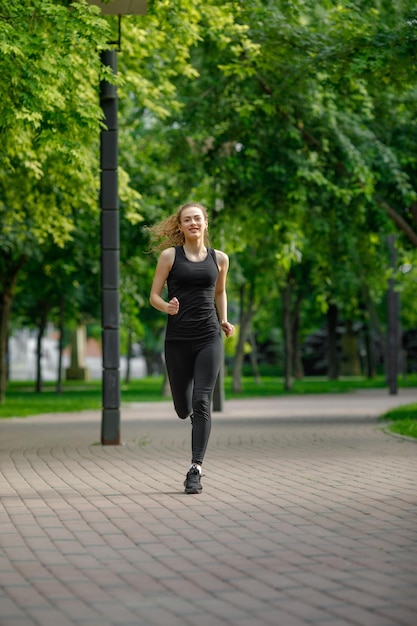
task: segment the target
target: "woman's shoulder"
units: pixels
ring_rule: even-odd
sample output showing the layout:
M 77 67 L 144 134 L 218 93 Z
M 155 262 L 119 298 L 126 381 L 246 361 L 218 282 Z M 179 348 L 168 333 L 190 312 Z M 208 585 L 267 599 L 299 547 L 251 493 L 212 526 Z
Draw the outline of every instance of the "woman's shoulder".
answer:
M 175 257 L 176 253 L 176 250 L 177 246 L 173 246 L 163 250 L 160 254 L 160 259 L 166 261 L 173 261 Z
M 170 271 L 174 263 L 176 255 L 176 247 L 170 247 L 163 250 L 160 254 L 158 262 L 158 266 L 165 269 L 166 271 Z
M 220 250 L 214 249 L 213 248 L 217 263 L 220 268 L 228 267 L 229 259 L 228 255 L 224 252 Z

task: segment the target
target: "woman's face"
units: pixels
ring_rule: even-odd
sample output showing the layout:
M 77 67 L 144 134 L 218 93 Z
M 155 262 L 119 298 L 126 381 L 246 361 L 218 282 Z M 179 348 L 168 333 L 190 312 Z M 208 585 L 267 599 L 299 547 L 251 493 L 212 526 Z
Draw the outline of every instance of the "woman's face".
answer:
M 180 217 L 180 229 L 186 238 L 195 238 L 203 235 L 207 227 L 207 220 L 201 208 L 191 206 L 182 210 Z

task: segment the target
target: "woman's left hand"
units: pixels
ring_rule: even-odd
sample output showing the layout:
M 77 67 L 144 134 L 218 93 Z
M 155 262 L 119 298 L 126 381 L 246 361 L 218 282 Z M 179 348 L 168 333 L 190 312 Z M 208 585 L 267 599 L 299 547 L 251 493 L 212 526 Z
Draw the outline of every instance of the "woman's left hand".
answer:
M 227 338 L 228 337 L 232 336 L 235 330 L 235 328 L 231 323 L 227 322 L 223 322 L 221 325 L 222 330 L 225 334 Z

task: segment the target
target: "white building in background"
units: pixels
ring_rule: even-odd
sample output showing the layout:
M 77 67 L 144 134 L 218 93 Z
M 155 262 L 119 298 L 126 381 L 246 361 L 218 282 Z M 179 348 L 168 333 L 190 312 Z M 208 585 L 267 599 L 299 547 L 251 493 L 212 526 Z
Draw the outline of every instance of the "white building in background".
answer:
M 36 352 L 37 338 L 36 333 L 25 328 L 14 333 L 9 339 L 9 379 L 13 381 L 36 381 Z M 42 341 L 42 351 L 41 364 L 43 381 L 56 381 L 59 356 L 58 351 L 58 342 L 55 329 L 50 329 Z M 89 380 L 100 380 L 102 376 L 102 361 L 99 344 L 93 340 L 87 342 L 87 347 L 85 359 L 85 364 L 89 371 Z M 147 375 L 146 361 L 140 352 L 140 346 L 135 346 L 135 357 L 130 360 L 131 379 L 140 379 Z M 62 366 L 62 379 L 65 380 L 65 373 L 70 364 L 70 352 L 66 350 L 63 355 Z M 128 360 L 123 355 L 120 359 L 120 375 L 122 379 L 125 374 Z
M 36 346 L 37 344 L 36 333 L 27 329 L 23 329 L 13 334 L 9 339 L 8 349 L 9 367 L 9 376 L 10 380 L 26 380 L 31 381 L 36 379 Z M 42 378 L 46 381 L 53 381 L 57 379 L 58 356 L 58 345 L 57 340 L 46 336 L 42 342 L 42 356 L 41 360 L 42 370 Z M 67 354 L 64 358 L 65 362 L 64 369 L 68 366 L 69 361 L 69 357 Z

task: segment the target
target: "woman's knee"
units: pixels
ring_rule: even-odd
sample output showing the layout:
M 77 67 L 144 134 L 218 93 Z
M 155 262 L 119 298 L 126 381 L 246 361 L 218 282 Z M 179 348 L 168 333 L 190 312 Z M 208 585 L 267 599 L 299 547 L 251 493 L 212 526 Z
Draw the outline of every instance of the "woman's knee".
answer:
M 211 407 L 211 399 L 210 395 L 204 394 L 205 395 L 195 396 L 193 400 L 193 412 L 194 418 L 198 419 L 209 420 L 211 413 L 210 409 Z
M 176 404 L 174 401 L 174 406 L 176 413 L 179 418 L 183 420 L 188 418 L 192 412 L 191 408 L 188 407 L 184 405 Z
M 180 412 L 177 410 L 176 412 L 178 417 L 183 420 L 188 418 L 190 415 L 191 414 L 187 411 L 188 412 Z

